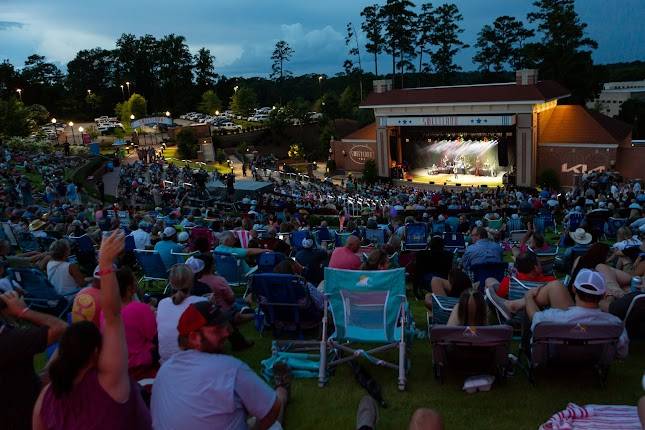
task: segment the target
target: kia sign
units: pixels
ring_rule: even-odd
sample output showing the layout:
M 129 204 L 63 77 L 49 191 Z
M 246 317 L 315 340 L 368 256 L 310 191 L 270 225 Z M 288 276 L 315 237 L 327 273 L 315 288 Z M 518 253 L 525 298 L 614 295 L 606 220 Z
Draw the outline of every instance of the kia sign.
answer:
M 567 162 L 561 165 L 561 173 L 569 173 L 580 174 L 588 172 L 603 172 L 607 169 L 603 165 L 593 168 L 589 169 L 587 164 L 577 164 L 573 166 L 569 166 Z
M 172 126 L 173 122 L 172 118 L 164 116 L 159 116 L 155 117 L 150 117 L 138 119 L 131 122 L 131 128 L 138 128 L 143 125 L 156 124 L 163 124 L 167 125 Z
M 365 145 L 356 145 L 351 147 L 349 154 L 350 159 L 355 163 L 360 165 L 365 164 L 366 160 L 375 159 L 375 154 L 373 150 L 369 147 Z

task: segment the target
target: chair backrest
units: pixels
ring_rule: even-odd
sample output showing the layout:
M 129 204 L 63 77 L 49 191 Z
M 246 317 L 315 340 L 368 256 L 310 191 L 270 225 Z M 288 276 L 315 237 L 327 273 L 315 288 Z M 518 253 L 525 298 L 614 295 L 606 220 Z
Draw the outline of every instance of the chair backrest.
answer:
M 213 252 L 217 273 L 226 279 L 229 284 L 234 285 L 240 284 L 242 281 L 242 271 L 239 259 L 230 254 L 219 252 Z
M 275 266 L 286 258 L 285 255 L 279 252 L 267 252 L 260 254 L 257 258 L 257 267 L 258 265 L 257 273 L 272 273 Z
M 150 250 L 145 250 L 135 249 L 134 252 L 137 260 L 143 271 L 144 278 L 153 279 L 159 279 L 168 280 L 168 273 L 159 252 Z
M 414 250 L 425 249 L 427 245 L 428 229 L 427 224 L 423 223 L 411 223 L 405 225 L 405 248 L 410 250 Z
M 348 339 L 369 342 L 390 342 L 400 338 L 400 334 L 396 327 L 397 319 L 406 301 L 405 290 L 405 272 L 403 268 L 381 271 L 356 271 L 327 268 L 325 270 L 325 296 L 330 305 L 334 320 L 337 339 Z
M 631 339 L 638 338 L 645 338 L 645 293 L 634 296 L 626 313 L 624 321 L 625 326 Z
M 302 240 L 311 238 L 310 231 L 308 230 L 296 230 L 291 233 L 290 241 L 292 248 L 297 251 L 303 249 L 302 244 Z
M 49 300 L 57 300 L 63 297 L 58 294 L 53 286 L 42 271 L 34 268 L 8 268 L 7 271 L 10 279 L 21 285 L 26 295 L 25 299 L 34 298 Z
M 611 238 L 615 238 L 617 234 L 618 229 L 626 225 L 627 221 L 627 218 L 619 218 L 609 217 L 607 220 L 607 230 L 608 234 Z
M 277 322 L 300 324 L 300 311 L 307 300 L 309 295 L 305 279 L 297 275 L 285 274 L 263 273 L 258 273 L 253 275 L 251 282 L 251 290 L 260 307 L 265 314 L 265 321 L 269 324 L 273 325 Z
M 246 230 L 233 230 L 233 232 L 240 242 L 240 246 L 243 248 L 248 248 L 248 243 L 251 238 L 251 232 Z
M 432 346 L 433 364 L 440 366 L 450 365 L 480 368 L 484 366 L 489 369 L 499 369 L 508 361 L 508 353 L 513 333 L 512 327 L 506 325 L 486 326 L 456 326 L 434 325 L 430 331 L 430 339 Z
M 385 231 L 379 228 L 375 229 L 366 229 L 365 232 L 365 236 L 368 241 L 378 246 L 382 246 L 384 244 L 385 240 Z
M 443 325 L 447 324 L 451 313 L 453 309 L 458 303 L 459 299 L 454 297 L 440 296 L 432 294 L 432 322 L 434 326 L 434 324 Z
M 568 226 L 569 231 L 574 231 L 579 227 L 582 222 L 584 218 L 584 214 L 580 212 L 573 212 L 569 214 L 569 221 L 568 219 L 569 228 Z
M 459 219 L 455 216 L 451 215 L 446 219 L 446 223 L 449 227 L 451 232 L 456 232 L 459 225 Z
M 545 282 L 538 282 L 532 281 L 520 280 L 515 277 L 511 277 L 510 279 L 508 297 L 509 300 L 514 300 L 523 298 L 526 292 L 530 289 L 545 285 Z
M 461 251 L 465 250 L 466 246 L 464 234 L 460 233 L 456 233 L 445 232 L 443 235 L 444 245 L 444 249 L 452 252 L 457 251 Z
M 317 243 L 319 244 L 323 241 L 331 241 L 332 239 L 332 235 L 329 229 L 325 227 L 320 227 L 322 228 L 319 228 L 314 232 Z
M 546 228 L 550 227 L 555 228 L 555 222 L 553 216 L 550 212 L 540 212 L 534 219 L 534 227 L 536 232 L 543 234 Z
M 611 324 L 591 324 L 585 323 L 567 324 L 543 322 L 536 325 L 533 333 L 531 349 L 531 357 L 533 367 L 545 364 L 550 360 L 554 360 L 567 362 L 609 365 L 616 355 L 618 340 L 623 330 L 623 325 Z
M 499 281 L 501 281 L 504 276 L 507 267 L 507 263 L 490 263 L 478 264 L 471 266 L 471 270 L 473 275 L 472 283 L 479 282 L 479 287 L 480 291 L 483 291 L 485 284 L 485 280 L 488 278 L 493 278 Z
M 189 245 L 190 249 L 194 249 L 195 243 L 199 238 L 204 237 L 208 241 L 208 245 L 209 249 L 213 249 L 215 243 L 215 239 L 213 234 L 211 230 L 206 227 L 194 227 L 190 233 L 190 238 Z
M 527 234 L 528 230 L 511 230 L 509 234 L 509 241 L 515 243 L 519 243 L 524 237 Z
M 486 346 L 509 345 L 512 338 L 513 328 L 507 325 L 481 326 L 451 326 L 440 325 L 432 327 L 430 334 L 430 340 L 433 345 L 451 345 Z
M 22 232 L 15 235 L 18 242 L 18 246 L 20 247 L 23 252 L 29 252 L 36 251 L 40 250 L 40 246 L 38 242 L 31 232 Z
M 136 244 L 134 238 L 134 237 L 132 233 L 126 236 L 125 237 L 125 243 L 124 248 L 125 252 L 133 252 L 136 248 Z
M 503 219 L 499 218 L 498 219 L 488 220 L 487 219 L 486 225 L 487 227 L 492 229 L 499 230 L 501 227 L 503 223 Z
M 90 253 L 88 252 L 94 253 L 95 251 L 94 245 L 92 241 L 87 234 L 84 234 L 80 236 L 69 236 L 69 240 L 75 244 L 77 248 L 77 252 L 86 253 Z
M 174 250 L 171 250 L 171 255 L 175 256 L 176 260 L 177 258 L 177 263 L 185 263 L 186 260 L 191 257 L 198 254 L 198 251 L 188 252 L 174 252 Z
M 8 240 L 12 246 L 18 246 L 18 243 L 12 228 L 10 224 L 7 222 L 2 222 L 1 224 L 3 233 L 6 238 L 6 240 Z
M 337 232 L 336 237 L 336 247 L 340 247 L 345 245 L 347 241 L 347 240 L 352 234 L 353 233 L 343 232 Z

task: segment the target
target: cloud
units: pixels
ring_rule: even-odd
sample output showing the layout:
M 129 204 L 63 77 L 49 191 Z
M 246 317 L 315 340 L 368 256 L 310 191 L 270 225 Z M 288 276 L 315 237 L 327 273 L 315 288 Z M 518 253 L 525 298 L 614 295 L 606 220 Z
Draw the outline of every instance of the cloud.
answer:
M 21 28 L 25 25 L 24 24 L 20 22 L 10 21 L 0 21 L 0 31 L 2 30 L 6 30 L 16 28 Z

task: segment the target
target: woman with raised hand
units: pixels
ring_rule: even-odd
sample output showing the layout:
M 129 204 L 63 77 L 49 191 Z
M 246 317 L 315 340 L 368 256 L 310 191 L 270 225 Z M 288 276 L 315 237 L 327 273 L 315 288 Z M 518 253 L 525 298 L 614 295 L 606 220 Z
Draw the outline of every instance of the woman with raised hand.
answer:
M 124 247 L 124 233 L 116 229 L 110 236 L 103 238 L 99 254 L 99 270 L 97 275 L 101 277 L 101 301 L 104 320 L 103 335 L 92 322 L 82 321 L 69 327 L 61 339 L 57 357 L 52 362 L 49 369 L 50 383 L 41 392 L 33 411 L 33 430 L 128 429 L 151 429 L 150 415 L 140 394 L 137 383 L 128 377 L 128 354 L 121 311 L 121 299 L 113 263 Z

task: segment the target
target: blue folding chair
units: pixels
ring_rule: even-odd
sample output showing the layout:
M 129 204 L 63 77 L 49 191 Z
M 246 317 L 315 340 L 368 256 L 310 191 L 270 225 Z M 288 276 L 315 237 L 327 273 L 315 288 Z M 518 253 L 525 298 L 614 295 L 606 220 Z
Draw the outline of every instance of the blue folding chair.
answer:
M 555 260 L 559 252 L 559 247 L 555 246 L 545 250 L 533 250 L 530 248 L 528 249 L 536 254 L 542 268 L 542 272 L 547 275 L 553 275 L 554 273 Z
M 279 252 L 267 252 L 260 254 L 257 258 L 257 265 L 258 267 L 256 273 L 272 273 L 275 266 L 286 258 L 285 255 Z
M 15 247 L 19 246 L 13 230 L 11 226 L 8 222 L 3 222 L 1 223 L 2 231 L 2 239 L 8 240 L 11 246 Z
M 314 231 L 314 236 L 317 244 L 321 245 L 323 241 L 329 242 L 333 240 L 332 234 L 330 230 L 326 227 L 322 227 Z
M 569 214 L 568 225 L 568 230 L 572 232 L 576 230 L 581 224 L 584 218 L 584 214 L 580 212 L 573 212 Z
M 385 230 L 378 228 L 376 229 L 365 229 L 365 235 L 366 239 L 371 243 L 377 246 L 382 246 L 385 242 Z
M 340 247 L 345 245 L 347 241 L 347 240 L 352 234 L 353 233 L 343 232 L 337 232 L 335 236 L 336 241 L 335 242 L 336 247 Z
M 319 387 L 325 385 L 331 368 L 361 357 L 367 359 L 370 363 L 396 370 L 398 375 L 398 389 L 404 391 L 406 384 L 406 374 L 409 367 L 407 352 L 407 343 L 411 341 L 414 330 L 413 323 L 409 315 L 405 289 L 405 272 L 404 268 L 382 271 L 356 271 L 325 268 L 325 301 L 322 334 L 320 345 Z M 398 349 L 398 361 L 393 364 L 375 355 L 392 349 Z M 335 332 L 328 337 L 328 314 L 330 310 L 333 316 Z M 375 344 L 374 348 L 352 347 L 354 343 L 365 344 Z M 335 357 L 328 360 L 329 349 L 335 353 Z
M 493 278 L 501 282 L 505 274 L 508 264 L 503 262 L 501 263 L 487 263 L 474 265 L 471 267 L 472 277 L 473 284 L 479 282 L 478 288 L 480 292 L 484 293 L 485 286 L 485 282 L 487 278 Z
M 432 294 L 432 325 L 443 325 L 447 324 L 448 320 L 453 309 L 457 304 L 459 300 L 458 298 L 445 296 L 440 296 Z
M 30 309 L 50 314 L 62 318 L 65 313 L 69 311 L 78 290 L 66 295 L 60 295 L 49 281 L 43 272 L 34 268 L 8 268 L 7 271 L 10 280 L 18 284 L 25 292 L 24 300 Z
M 542 286 L 546 284 L 546 282 L 541 282 L 521 280 L 515 277 L 510 277 L 509 287 L 508 300 L 514 300 L 523 298 L 528 290 Z
M 93 242 L 87 234 L 83 234 L 82 236 L 70 236 L 67 238 L 71 241 L 72 247 L 72 252 L 76 257 L 79 264 L 88 271 L 92 271 L 97 264 L 95 247 Z
M 246 280 L 244 278 L 240 259 L 231 254 L 220 252 L 213 252 L 217 273 L 221 276 L 225 278 L 229 285 L 234 286 L 240 286 L 246 284 Z
M 306 315 L 314 307 L 306 285 L 306 281 L 302 276 L 287 274 L 257 273 L 252 276 L 250 283 L 250 289 L 258 305 L 256 313 L 256 328 L 262 333 L 265 327 L 272 327 L 274 336 L 278 336 L 284 331 L 295 332 L 300 340 L 304 329 L 320 325 L 322 314 L 315 311 L 313 315 Z
M 303 249 L 302 242 L 305 238 L 306 239 L 312 238 L 311 237 L 310 231 L 306 230 L 296 230 L 291 233 L 290 243 L 294 253 L 302 249 Z
M 609 217 L 606 223 L 606 227 L 605 231 L 608 238 L 615 240 L 616 238 L 617 232 L 619 228 L 624 227 L 627 223 L 627 218 L 619 218 Z
M 444 245 L 444 249 L 451 252 L 461 252 L 465 251 L 466 247 L 465 238 L 462 233 L 455 233 L 445 232 L 443 235 Z
M 27 252 L 38 251 L 40 250 L 40 246 L 38 242 L 34 236 L 29 232 L 21 232 L 15 234 L 18 245 L 23 252 Z
M 145 250 L 135 249 L 134 253 L 139 264 L 142 270 L 142 276 L 137 283 L 138 287 L 143 283 L 145 287 L 144 286 L 143 292 L 149 294 L 158 296 L 167 294 L 169 290 L 168 273 L 159 252 L 152 250 Z M 163 288 L 157 288 L 161 283 L 163 283 Z
M 428 232 L 428 228 L 427 224 L 423 223 L 413 223 L 405 225 L 405 237 L 404 248 L 407 250 L 416 251 L 425 249 L 427 245 Z
M 452 232 L 456 232 L 458 228 L 459 224 L 459 220 L 456 216 L 452 215 L 447 218 L 445 224 L 449 227 L 449 231 Z
M 555 233 L 557 233 L 557 229 L 553 215 L 549 212 L 540 212 L 534 219 L 534 223 L 535 231 L 543 235 L 547 228 L 552 228 Z

